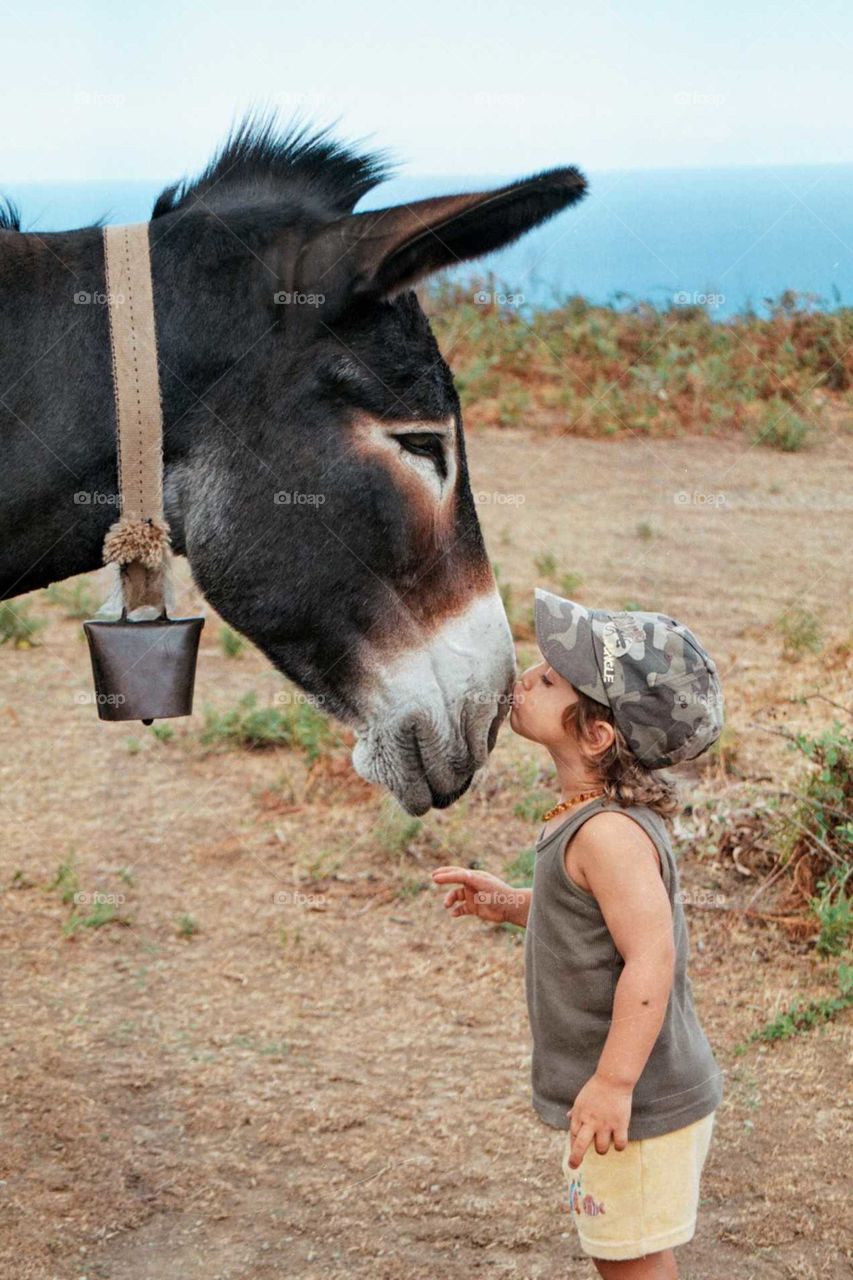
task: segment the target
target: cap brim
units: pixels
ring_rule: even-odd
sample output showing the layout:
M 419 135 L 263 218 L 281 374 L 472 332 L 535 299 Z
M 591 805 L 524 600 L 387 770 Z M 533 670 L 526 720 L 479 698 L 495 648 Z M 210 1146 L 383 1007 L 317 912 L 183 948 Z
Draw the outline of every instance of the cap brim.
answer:
M 534 590 L 534 621 L 537 643 L 548 664 L 576 688 L 604 706 L 609 705 L 600 670 L 600 656 L 597 649 L 593 612 L 578 602 L 557 595 L 537 586 Z M 585 620 L 589 627 L 589 646 L 570 648 L 560 641 L 558 632 L 576 624 L 578 620 Z

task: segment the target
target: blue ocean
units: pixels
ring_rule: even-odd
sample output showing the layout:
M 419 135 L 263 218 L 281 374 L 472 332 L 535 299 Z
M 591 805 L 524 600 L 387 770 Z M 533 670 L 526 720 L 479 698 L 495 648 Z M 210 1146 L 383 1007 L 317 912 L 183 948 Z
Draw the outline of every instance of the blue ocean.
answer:
M 496 289 L 517 305 L 551 306 L 570 294 L 580 294 L 594 302 L 622 306 L 645 300 L 663 308 L 674 303 L 701 303 L 718 319 L 749 309 L 765 314 L 768 301 L 791 289 L 826 308 L 853 304 L 853 164 L 831 165 L 588 172 L 589 193 L 585 200 L 512 246 L 469 267 L 455 268 L 451 275 L 470 280 L 473 271 L 493 274 Z M 158 192 L 174 178 L 161 181 L 0 184 L 0 193 L 12 198 L 22 210 L 24 229 L 46 231 L 85 226 L 97 220 L 128 222 L 146 220 Z M 506 175 L 393 178 L 360 204 L 361 210 L 456 191 L 484 189 L 507 181 Z

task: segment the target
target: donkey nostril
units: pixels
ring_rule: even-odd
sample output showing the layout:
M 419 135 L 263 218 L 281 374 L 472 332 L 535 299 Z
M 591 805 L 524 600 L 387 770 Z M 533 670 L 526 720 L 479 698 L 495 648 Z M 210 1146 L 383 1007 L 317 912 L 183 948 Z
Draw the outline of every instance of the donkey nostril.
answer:
M 490 754 L 493 749 L 497 739 L 499 729 L 502 719 L 502 712 L 498 711 L 492 722 L 488 732 L 487 741 L 487 749 Z

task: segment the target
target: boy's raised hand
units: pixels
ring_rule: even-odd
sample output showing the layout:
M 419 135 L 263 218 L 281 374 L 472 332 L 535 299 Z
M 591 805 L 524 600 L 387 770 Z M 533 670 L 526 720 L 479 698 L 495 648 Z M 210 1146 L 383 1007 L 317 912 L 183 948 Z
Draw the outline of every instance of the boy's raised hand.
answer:
M 445 896 L 443 906 L 452 917 L 473 915 L 492 923 L 507 922 L 521 924 L 526 920 L 526 907 L 529 891 L 514 888 L 497 877 L 485 872 L 450 865 L 433 871 L 432 876 L 435 883 L 455 885 Z

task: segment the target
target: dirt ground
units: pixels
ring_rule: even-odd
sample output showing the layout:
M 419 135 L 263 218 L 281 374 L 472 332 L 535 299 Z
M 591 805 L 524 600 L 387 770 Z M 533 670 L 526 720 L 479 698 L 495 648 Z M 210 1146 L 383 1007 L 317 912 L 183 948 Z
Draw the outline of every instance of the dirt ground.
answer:
M 392 808 L 335 754 L 310 770 L 299 752 L 204 751 L 197 736 L 205 705 L 228 709 L 249 689 L 267 701 L 283 683 L 255 651 L 226 658 L 209 614 L 200 659 L 195 715 L 163 743 L 148 730 L 97 721 L 80 624 L 36 596 L 33 611 L 51 620 L 33 649 L 0 649 L 0 723 L 5 814 L 0 872 L 4 992 L 0 1036 L 0 1275 L 15 1280 L 337 1280 L 467 1280 L 476 1275 L 544 1280 L 595 1274 L 574 1239 L 559 1169 L 562 1135 L 537 1121 L 528 1101 L 529 1043 L 519 936 L 469 920 L 445 921 L 428 871 L 452 858 L 498 872 L 536 837 L 536 824 L 514 813 L 540 756 L 504 731 L 487 772 L 463 801 L 395 844 Z M 832 717 L 826 698 L 850 703 L 850 436 L 792 455 L 708 439 L 659 443 L 552 440 L 509 430 L 469 438 L 472 478 L 491 555 L 524 610 L 543 553 L 584 580 L 577 593 L 588 603 L 665 608 L 691 625 L 717 657 L 727 692 L 734 764 L 727 777 L 713 764 L 693 778 L 701 793 L 736 794 L 748 779 L 781 785 L 798 764 L 782 739 L 753 725 L 816 729 Z M 793 998 L 832 994 L 835 967 L 770 924 L 737 913 L 757 885 L 699 841 L 682 855 L 683 887 L 712 892 L 719 909 L 688 904 L 693 993 L 726 1082 L 703 1184 L 698 1234 L 678 1255 L 687 1280 L 834 1279 L 850 1275 L 850 1019 L 771 1045 L 735 1048 Z M 61 865 L 72 866 L 79 892 L 115 896 L 119 921 L 69 931 Z M 823 648 L 783 662 L 776 618 L 797 602 L 820 618 Z

